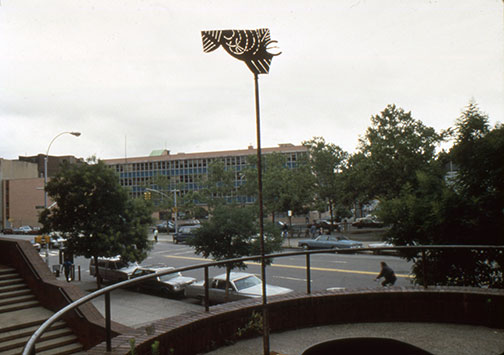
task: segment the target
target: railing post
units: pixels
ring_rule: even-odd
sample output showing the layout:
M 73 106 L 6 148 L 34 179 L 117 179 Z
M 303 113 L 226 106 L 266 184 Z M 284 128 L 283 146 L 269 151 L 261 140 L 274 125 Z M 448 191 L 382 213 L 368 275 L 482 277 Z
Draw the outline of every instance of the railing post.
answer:
M 307 287 L 307 294 L 310 294 L 311 292 L 311 281 L 310 262 L 310 255 L 308 252 L 306 255 L 306 269 Z
M 428 284 L 427 282 L 426 265 L 427 259 L 426 261 L 426 256 L 425 249 L 422 249 L 422 263 L 423 281 L 423 285 L 426 290 Z
M 204 276 L 205 294 L 204 301 L 205 311 L 208 312 L 209 312 L 209 283 L 208 266 L 205 266 L 204 269 Z
M 107 352 L 111 352 L 111 319 L 110 298 L 110 292 L 106 292 L 108 293 L 105 293 L 105 311 L 106 331 L 106 348 Z

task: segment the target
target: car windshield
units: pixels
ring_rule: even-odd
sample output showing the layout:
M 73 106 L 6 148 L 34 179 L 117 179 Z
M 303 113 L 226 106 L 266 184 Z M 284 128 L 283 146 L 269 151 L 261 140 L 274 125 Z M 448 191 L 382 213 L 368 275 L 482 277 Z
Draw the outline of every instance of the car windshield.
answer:
M 234 283 L 238 291 L 255 286 L 261 284 L 261 280 L 256 277 L 257 276 L 251 275 L 250 276 L 234 281 Z

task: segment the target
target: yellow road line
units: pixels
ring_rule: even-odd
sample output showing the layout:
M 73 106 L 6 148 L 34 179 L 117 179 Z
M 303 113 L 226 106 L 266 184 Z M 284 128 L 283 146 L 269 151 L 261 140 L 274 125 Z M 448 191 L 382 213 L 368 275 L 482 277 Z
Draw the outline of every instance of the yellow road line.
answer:
M 311 266 L 309 270 L 320 271 L 336 272 L 345 273 L 359 274 L 366 275 L 374 275 L 372 276 L 378 275 L 378 272 L 374 272 L 355 270 L 347 270 L 343 269 L 327 268 L 315 267 Z M 201 261 L 209 261 L 208 259 L 197 257 L 180 256 L 170 255 L 164 255 L 164 257 L 168 258 L 183 259 Z M 272 264 L 268 267 L 286 268 L 295 269 L 306 270 L 305 266 L 290 265 L 282 264 Z M 411 275 L 400 274 L 396 274 L 396 277 L 407 278 L 411 278 Z M 245 264 L 250 265 L 262 265 L 257 262 L 245 262 Z

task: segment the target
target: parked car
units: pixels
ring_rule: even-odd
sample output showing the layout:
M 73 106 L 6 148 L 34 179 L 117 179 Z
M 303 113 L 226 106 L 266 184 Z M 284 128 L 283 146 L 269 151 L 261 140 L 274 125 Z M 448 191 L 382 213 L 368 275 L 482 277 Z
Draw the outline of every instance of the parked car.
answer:
M 196 281 L 196 278 L 183 276 L 180 272 L 171 273 L 155 277 L 144 281 L 137 285 L 135 287 L 150 291 L 158 292 L 166 296 L 183 296 L 185 287 Z M 175 269 L 172 267 L 141 267 L 132 272 L 131 278 L 134 278 L 142 276 L 166 271 Z
M 159 232 L 170 232 L 175 231 L 174 223 L 170 221 L 166 221 L 156 225 L 156 227 Z
M 53 231 L 48 234 L 50 238 L 50 247 L 53 248 L 59 249 L 64 247 L 64 243 L 66 242 L 66 238 L 62 237 L 60 232 L 57 232 Z
M 309 249 L 339 249 L 358 248 L 362 248 L 362 243 L 355 241 L 349 239 L 343 236 L 326 235 L 322 235 L 314 239 L 303 239 L 298 242 L 298 246 L 308 250 Z
M 394 247 L 395 245 L 391 243 L 387 242 L 381 242 L 379 243 L 371 243 L 367 246 L 370 248 L 379 248 Z M 373 251 L 373 254 L 379 255 L 380 254 L 386 254 L 395 255 L 399 254 L 399 251 L 398 250 L 394 250 L 390 249 L 392 250 L 377 250 Z
M 222 274 L 209 279 L 209 303 L 214 304 L 227 302 L 250 298 L 257 298 L 262 296 L 262 281 L 256 276 L 252 274 L 240 272 L 230 272 L 230 282 L 227 300 L 225 295 L 226 291 L 226 274 Z M 199 281 L 185 287 L 185 296 L 204 300 L 205 288 L 204 281 Z M 266 284 L 266 292 L 267 296 L 272 296 L 285 294 L 293 291 L 287 288 Z
M 29 234 L 34 230 L 29 226 L 27 225 L 16 228 L 13 231 L 14 234 Z
M 124 261 L 118 256 L 117 257 L 107 258 L 98 258 L 98 269 L 101 279 L 106 280 L 113 282 L 117 282 L 126 280 L 131 278 L 133 271 L 140 267 L 137 262 L 132 262 L 129 263 Z M 89 267 L 90 275 L 96 277 L 96 272 L 95 259 L 91 258 Z
M 332 231 L 340 231 L 339 224 L 335 221 L 333 219 L 332 224 L 330 219 L 321 219 L 315 221 L 314 224 L 316 227 L 318 229 L 323 228 L 321 229 Z
M 352 222 L 352 226 L 359 228 L 380 228 L 384 226 L 382 222 L 370 217 L 366 217 L 362 218 L 358 218 L 353 224 Z
M 174 235 L 173 239 L 176 244 L 186 242 L 195 236 L 195 231 L 201 227 L 200 223 L 196 225 L 188 225 L 180 227 L 177 234 Z

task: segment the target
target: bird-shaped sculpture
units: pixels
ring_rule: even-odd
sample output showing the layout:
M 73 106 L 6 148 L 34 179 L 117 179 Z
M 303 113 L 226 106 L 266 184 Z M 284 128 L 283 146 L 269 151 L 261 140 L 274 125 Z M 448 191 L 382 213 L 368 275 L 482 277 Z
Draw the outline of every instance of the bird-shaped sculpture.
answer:
M 227 52 L 234 57 L 245 62 L 251 71 L 255 74 L 267 74 L 273 57 L 282 53 L 269 53 L 267 49 L 277 48 L 276 46 L 272 47 L 270 45 L 278 42 L 271 40 L 269 29 L 258 29 L 254 30 L 227 30 L 201 31 L 204 51 L 206 54 L 216 49 L 222 45 Z

